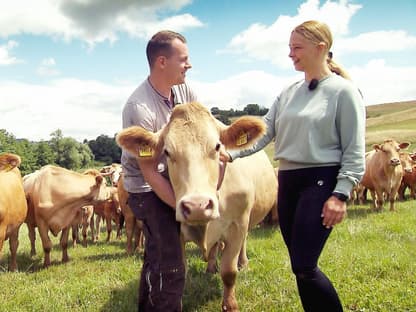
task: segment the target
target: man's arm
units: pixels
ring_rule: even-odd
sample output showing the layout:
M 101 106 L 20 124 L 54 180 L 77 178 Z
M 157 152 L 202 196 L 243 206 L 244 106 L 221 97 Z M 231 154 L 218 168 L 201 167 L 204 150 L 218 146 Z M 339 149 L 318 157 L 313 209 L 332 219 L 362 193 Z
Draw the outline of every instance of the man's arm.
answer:
M 174 193 L 171 185 L 169 181 L 163 176 L 161 174 L 157 169 L 158 161 L 153 159 L 152 160 L 148 159 L 145 160 L 139 159 L 138 162 L 143 176 L 146 182 L 148 183 L 159 198 L 174 209 L 176 209 L 176 201 Z

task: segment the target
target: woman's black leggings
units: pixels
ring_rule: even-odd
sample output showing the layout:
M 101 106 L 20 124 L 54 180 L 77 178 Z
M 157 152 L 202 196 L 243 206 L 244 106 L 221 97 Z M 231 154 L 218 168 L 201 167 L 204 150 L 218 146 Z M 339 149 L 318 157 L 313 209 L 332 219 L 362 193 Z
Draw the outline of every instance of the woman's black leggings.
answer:
M 319 167 L 291 170 L 280 170 L 278 176 L 279 183 L 278 202 L 278 209 L 280 228 L 289 253 L 292 269 L 295 274 L 299 293 L 304 310 L 308 312 L 334 312 L 343 311 L 342 306 L 336 291 L 329 279 L 318 269 L 317 262 L 322 250 L 331 231 L 323 226 L 321 214 L 324 203 L 330 196 L 336 184 L 339 166 L 330 167 Z

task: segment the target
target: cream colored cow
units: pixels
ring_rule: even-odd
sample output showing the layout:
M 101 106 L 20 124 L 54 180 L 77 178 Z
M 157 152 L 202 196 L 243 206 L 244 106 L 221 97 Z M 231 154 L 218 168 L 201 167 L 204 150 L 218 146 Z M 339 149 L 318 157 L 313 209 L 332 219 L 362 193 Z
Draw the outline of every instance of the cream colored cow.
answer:
M 9 153 L 0 154 L 0 256 L 1 256 L 3 245 L 5 240 L 9 239 L 9 244 L 11 256 L 9 266 L 9 271 L 17 271 L 17 266 L 16 255 L 19 242 L 18 238 L 20 226 L 25 220 L 27 213 L 27 207 L 21 174 L 18 168 L 21 162 L 20 156 Z
M 166 155 L 170 178 L 176 197 L 176 219 L 182 223 L 183 233 L 191 234 L 193 225 L 200 229 L 202 224 L 206 225 L 206 231 L 199 238 L 191 239 L 198 242 L 207 260 L 210 251 L 219 241 L 224 242 L 224 248 L 222 252 L 220 270 L 224 288 L 222 308 L 227 311 L 239 311 L 235 293 L 235 287 L 238 268 L 239 254 L 243 263 L 247 261 L 245 250 L 245 244 L 248 229 L 259 223 L 276 204 L 277 190 L 277 181 L 274 170 L 266 154 L 262 151 L 248 157 L 236 160 L 226 166 L 223 177 L 220 169 L 219 152 L 222 144 L 228 149 L 241 149 L 249 146 L 265 132 L 265 124 L 258 118 L 245 116 L 238 119 L 231 126 L 226 126 L 216 120 L 205 107 L 198 103 L 190 103 L 176 106 L 167 125 L 156 134 L 139 127 L 132 127 L 125 129 L 118 134 L 117 141 L 120 146 L 137 156 L 153 154 L 153 158 Z
M 34 248 L 35 228 L 37 225 L 44 252 L 44 267 L 50 266 L 50 252 L 52 247 L 52 243 L 48 234 L 50 230 L 55 237 L 62 231 L 60 243 L 62 250 L 62 261 L 66 262 L 69 260 L 67 252 L 68 236 L 69 229 L 82 206 L 94 204 L 98 202 L 106 200 L 110 197 L 110 193 L 106 185 L 104 177 L 96 170 L 92 169 L 86 170 L 83 174 L 52 165 L 48 165 L 35 172 L 24 180 L 26 197 L 28 202 L 28 214 L 26 220 L 28 227 L 32 246 L 31 255 L 35 252 Z

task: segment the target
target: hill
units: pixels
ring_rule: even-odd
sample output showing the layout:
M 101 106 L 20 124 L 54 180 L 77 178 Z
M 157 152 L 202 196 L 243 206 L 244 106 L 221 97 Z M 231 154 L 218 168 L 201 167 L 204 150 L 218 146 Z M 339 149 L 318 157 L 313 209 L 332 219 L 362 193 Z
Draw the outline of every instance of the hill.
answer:
M 368 106 L 366 108 L 367 115 L 366 124 L 366 145 L 369 150 L 373 144 L 380 143 L 387 138 L 392 138 L 399 142 L 407 141 L 413 145 L 409 148 L 412 150 L 416 148 L 416 101 L 411 101 L 390 103 Z

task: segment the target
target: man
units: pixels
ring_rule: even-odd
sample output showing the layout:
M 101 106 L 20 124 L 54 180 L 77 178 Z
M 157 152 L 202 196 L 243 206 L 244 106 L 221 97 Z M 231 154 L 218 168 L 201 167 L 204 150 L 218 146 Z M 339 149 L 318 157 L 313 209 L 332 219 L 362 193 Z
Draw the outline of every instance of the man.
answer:
M 124 175 L 124 185 L 129 194 L 128 203 L 137 218 L 143 221 L 145 240 L 145 252 L 139 287 L 139 294 L 138 311 L 182 311 L 181 301 L 185 282 L 185 268 L 180 237 L 180 225 L 175 218 L 175 197 L 168 178 L 165 159 L 158 164 L 149 157 L 141 157 L 138 162 L 134 156 L 123 150 L 121 159 Z M 196 101 L 196 97 L 190 88 L 185 83 L 185 74 L 191 67 L 186 40 L 182 35 L 172 31 L 160 31 L 154 35 L 148 43 L 146 50 L 147 57 L 150 68 L 150 75 L 132 94 L 125 105 L 122 114 L 123 128 L 137 125 L 153 132 L 160 130 L 168 121 L 174 106 L 181 103 Z M 143 156 L 149 151 L 143 151 Z

